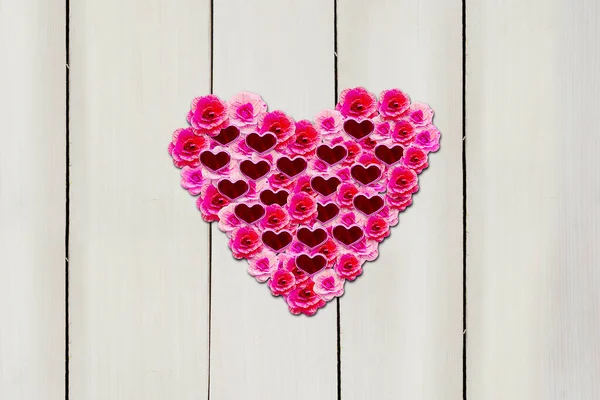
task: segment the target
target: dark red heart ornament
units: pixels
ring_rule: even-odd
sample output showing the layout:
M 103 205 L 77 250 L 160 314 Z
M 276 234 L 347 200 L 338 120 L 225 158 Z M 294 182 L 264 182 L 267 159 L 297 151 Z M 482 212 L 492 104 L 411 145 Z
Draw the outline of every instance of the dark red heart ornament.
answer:
M 412 204 L 412 195 L 418 191 L 418 176 L 428 165 L 428 154 L 439 149 L 439 132 L 432 122 L 433 112 L 425 103 L 412 103 L 407 95 L 397 89 L 383 91 L 378 99 L 362 87 L 342 91 L 336 110 L 322 110 L 313 121 L 295 121 L 283 111 L 268 111 L 265 102 L 256 94 L 241 92 L 226 103 L 214 95 L 195 98 L 187 117 L 191 127 L 176 130 L 168 149 L 175 165 L 181 170 L 181 185 L 197 198 L 196 205 L 205 221 L 217 221 L 219 228 L 229 236 L 229 246 L 235 258 L 244 258 L 249 261 L 248 272 L 260 282 L 267 282 L 272 295 L 284 297 L 291 313 L 312 315 L 329 301 L 343 294 L 345 280 L 355 280 L 362 272 L 363 264 L 378 257 L 378 244 L 390 234 L 390 228 L 398 223 L 398 214 Z

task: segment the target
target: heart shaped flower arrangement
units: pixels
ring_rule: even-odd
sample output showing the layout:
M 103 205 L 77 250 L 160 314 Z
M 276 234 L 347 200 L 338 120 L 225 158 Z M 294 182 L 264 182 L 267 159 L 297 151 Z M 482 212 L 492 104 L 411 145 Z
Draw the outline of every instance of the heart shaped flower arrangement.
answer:
M 428 165 L 428 153 L 438 151 L 440 133 L 432 123 L 433 111 L 424 103 L 412 103 L 407 95 L 398 89 L 384 90 L 378 99 L 362 87 L 343 90 L 335 110 L 324 109 L 311 121 L 295 121 L 283 111 L 268 111 L 266 103 L 255 93 L 241 92 L 226 102 L 213 95 L 195 98 L 187 117 L 190 127 L 176 130 L 168 149 L 176 167 L 181 168 L 181 185 L 197 198 L 196 204 L 206 222 L 217 221 L 219 229 L 227 234 L 234 258 L 249 260 L 248 272 L 260 282 L 267 282 L 272 295 L 284 297 L 291 313 L 313 315 L 330 300 L 343 294 L 345 280 L 353 281 L 361 274 L 363 262 L 377 259 L 379 243 L 390 234 L 390 227 L 398 223 L 398 213 L 412 204 L 412 195 L 418 191 L 418 176 Z

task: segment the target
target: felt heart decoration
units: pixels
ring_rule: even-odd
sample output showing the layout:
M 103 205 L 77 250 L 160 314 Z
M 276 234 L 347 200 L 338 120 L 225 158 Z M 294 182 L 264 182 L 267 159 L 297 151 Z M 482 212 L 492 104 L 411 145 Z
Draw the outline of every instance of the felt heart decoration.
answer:
M 291 313 L 312 315 L 329 301 L 343 294 L 345 280 L 353 281 L 361 274 L 364 262 L 374 260 L 378 255 L 378 244 L 390 234 L 390 227 L 398 223 L 398 214 L 412 204 L 412 195 L 418 191 L 418 176 L 428 165 L 428 153 L 438 151 L 440 134 L 432 122 L 434 112 L 424 103 L 412 103 L 407 95 L 398 89 L 384 90 L 378 98 L 361 87 L 343 90 L 335 110 L 322 110 L 312 122 L 305 120 L 296 122 L 283 111 L 269 111 L 261 96 L 246 92 L 239 93 L 226 103 L 213 94 L 195 98 L 187 117 L 190 127 L 176 130 L 168 149 L 174 163 L 181 170 L 181 185 L 197 198 L 196 204 L 204 220 L 218 222 L 218 227 L 229 236 L 229 246 L 235 258 L 246 258 L 249 262 L 248 272 L 260 282 L 267 282 L 272 295 L 284 297 Z

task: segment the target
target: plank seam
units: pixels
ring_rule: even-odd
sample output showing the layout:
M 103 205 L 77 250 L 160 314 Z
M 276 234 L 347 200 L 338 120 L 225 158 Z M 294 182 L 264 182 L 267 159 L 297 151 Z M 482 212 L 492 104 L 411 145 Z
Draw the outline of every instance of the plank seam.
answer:
M 462 372 L 463 400 L 467 400 L 467 281 L 466 283 L 467 275 L 467 176 L 466 153 L 466 0 L 462 0 L 462 94 L 462 160 L 463 206 L 463 299 L 463 331 Z
M 65 0 L 65 97 L 65 144 L 66 148 L 65 183 L 65 384 L 65 400 L 69 400 L 69 391 L 70 355 L 69 346 L 70 342 L 69 321 L 70 317 L 69 312 L 69 245 L 70 223 L 70 128 L 70 107 L 70 71 L 69 67 L 70 57 L 70 0 Z

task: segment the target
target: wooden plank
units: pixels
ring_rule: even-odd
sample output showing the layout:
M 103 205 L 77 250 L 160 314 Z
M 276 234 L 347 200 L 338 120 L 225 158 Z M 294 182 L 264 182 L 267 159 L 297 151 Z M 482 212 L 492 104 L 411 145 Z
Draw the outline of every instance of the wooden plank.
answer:
M 65 399 L 65 186 L 66 152 L 65 140 L 66 124 L 65 75 L 65 19 L 64 4 L 44 1 L 10 2 L 1 1 L 0 7 L 0 172 L 0 399 Z
M 208 227 L 203 224 L 193 198 L 180 188 L 179 170 L 174 167 L 166 149 L 174 129 L 187 126 L 185 118 L 194 95 L 208 91 L 210 84 L 210 6 L 208 0 L 182 0 L 175 3 L 167 0 L 103 1 L 84 0 L 71 3 L 71 177 L 71 355 L 70 399 L 198 399 L 206 396 L 208 371 Z
M 462 71 L 461 2 L 456 0 L 390 1 L 338 2 L 338 65 L 339 90 L 362 85 L 379 96 L 381 90 L 397 87 L 407 92 L 413 100 L 429 103 L 436 113 L 434 121 L 442 133 L 441 150 L 430 156 L 430 168 L 420 176 L 420 189 L 411 207 L 400 215 L 400 222 L 380 247 L 379 257 L 375 262 L 366 264 L 364 274 L 354 282 L 346 284 L 346 293 L 340 302 L 341 312 L 342 399 L 457 399 L 462 398 L 462 163 Z
M 600 5 L 594 1 L 468 1 L 467 155 L 468 177 L 468 395 L 474 399 L 600 399 L 600 254 L 600 183 L 598 179 L 600 142 L 597 113 L 600 96 L 600 52 L 598 20 L 600 16 Z
M 273 399 L 336 398 L 336 316 L 335 303 L 329 305 L 310 318 L 290 315 L 282 298 L 273 298 L 265 284 L 258 284 L 247 272 L 247 262 L 234 260 L 227 246 L 227 237 L 214 225 L 213 229 L 212 260 L 212 304 L 211 399 Z M 333 105 L 334 86 L 333 43 L 333 3 L 314 0 L 299 2 L 291 0 L 237 0 L 225 2 L 215 2 L 214 27 L 214 92 L 225 100 L 242 89 L 261 94 L 271 110 L 285 110 L 296 120 L 311 119 L 322 109 Z

